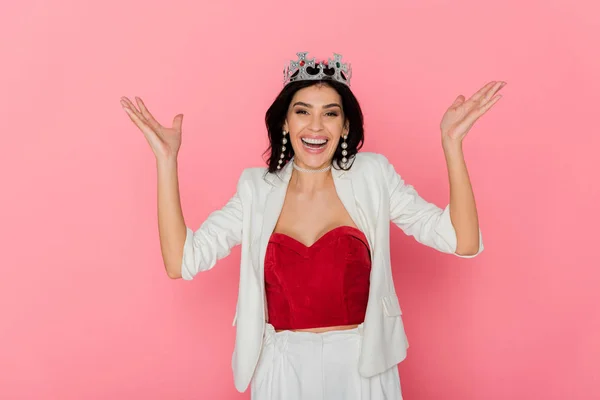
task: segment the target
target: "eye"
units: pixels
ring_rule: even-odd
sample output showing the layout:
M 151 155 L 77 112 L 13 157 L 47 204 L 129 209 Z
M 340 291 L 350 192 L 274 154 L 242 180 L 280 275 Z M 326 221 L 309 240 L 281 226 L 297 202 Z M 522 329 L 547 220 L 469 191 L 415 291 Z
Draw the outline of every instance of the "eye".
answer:
M 325 115 L 333 117 L 337 117 L 338 115 L 338 113 L 336 112 L 329 112 Z
M 309 113 L 305 110 L 299 109 L 297 109 L 295 113 L 298 114 L 307 114 Z

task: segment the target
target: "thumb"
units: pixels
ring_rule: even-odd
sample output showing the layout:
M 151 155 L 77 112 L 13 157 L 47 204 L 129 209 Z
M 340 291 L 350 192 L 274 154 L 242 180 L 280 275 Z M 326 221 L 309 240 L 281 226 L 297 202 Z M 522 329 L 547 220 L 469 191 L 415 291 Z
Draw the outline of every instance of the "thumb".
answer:
M 183 114 L 179 114 L 175 116 L 173 120 L 172 127 L 174 129 L 181 131 L 182 126 Z
M 459 95 L 454 101 L 451 106 L 451 107 L 455 107 L 459 105 L 465 101 L 465 97 L 463 95 Z

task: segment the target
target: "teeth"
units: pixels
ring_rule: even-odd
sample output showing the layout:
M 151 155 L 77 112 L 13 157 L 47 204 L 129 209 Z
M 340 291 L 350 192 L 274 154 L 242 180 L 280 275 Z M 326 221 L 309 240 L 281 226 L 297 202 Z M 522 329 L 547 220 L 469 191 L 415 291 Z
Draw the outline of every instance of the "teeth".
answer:
M 320 139 L 306 138 L 302 138 L 301 140 L 306 143 L 310 144 L 319 145 L 325 144 L 328 141 L 325 139 Z

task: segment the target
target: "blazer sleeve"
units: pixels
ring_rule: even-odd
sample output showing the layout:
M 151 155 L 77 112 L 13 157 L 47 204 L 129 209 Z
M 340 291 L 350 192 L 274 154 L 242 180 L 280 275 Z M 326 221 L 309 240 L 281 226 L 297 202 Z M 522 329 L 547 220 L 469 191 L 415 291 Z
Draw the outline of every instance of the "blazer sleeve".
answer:
M 200 272 L 209 270 L 221 259 L 229 255 L 233 247 L 241 243 L 243 220 L 242 193 L 245 185 L 242 172 L 235 193 L 222 208 L 211 212 L 196 231 L 186 226 L 186 237 L 184 245 L 181 269 L 181 275 L 184 280 L 190 280 Z
M 418 194 L 414 187 L 405 182 L 384 155 L 382 162 L 390 197 L 390 220 L 404 231 L 407 235 L 412 236 L 420 243 L 433 248 L 441 252 L 452 254 L 462 258 L 473 258 L 484 250 L 481 232 L 479 229 L 479 249 L 475 255 L 461 255 L 456 253 L 457 243 L 456 233 L 450 218 L 450 206 L 448 205 L 443 209 L 434 204 L 427 201 Z

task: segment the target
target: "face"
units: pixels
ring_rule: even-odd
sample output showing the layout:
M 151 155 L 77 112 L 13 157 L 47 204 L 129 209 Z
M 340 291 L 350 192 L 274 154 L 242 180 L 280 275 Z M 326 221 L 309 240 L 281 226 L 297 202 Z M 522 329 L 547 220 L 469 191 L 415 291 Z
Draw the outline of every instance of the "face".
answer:
M 290 104 L 283 129 L 289 132 L 288 137 L 295 154 L 295 162 L 301 167 L 315 169 L 331 164 L 335 151 L 342 136 L 348 133 L 348 127 L 343 113 L 341 97 L 334 89 L 326 85 L 313 85 L 296 92 Z

